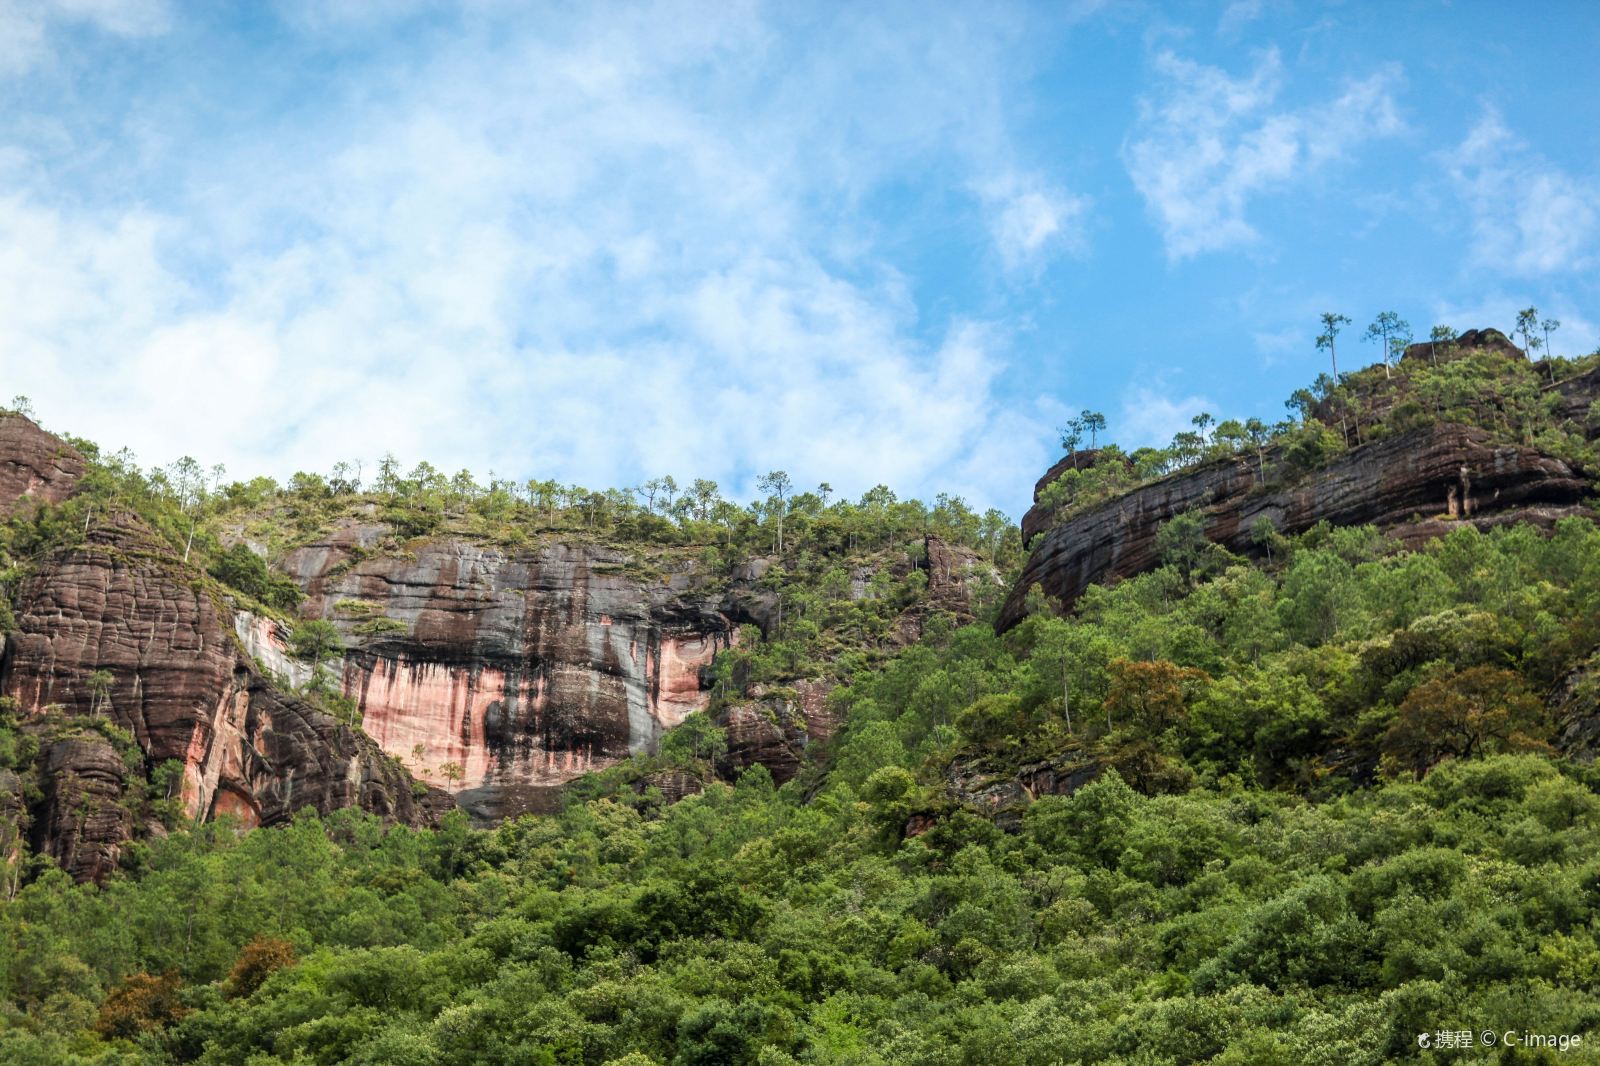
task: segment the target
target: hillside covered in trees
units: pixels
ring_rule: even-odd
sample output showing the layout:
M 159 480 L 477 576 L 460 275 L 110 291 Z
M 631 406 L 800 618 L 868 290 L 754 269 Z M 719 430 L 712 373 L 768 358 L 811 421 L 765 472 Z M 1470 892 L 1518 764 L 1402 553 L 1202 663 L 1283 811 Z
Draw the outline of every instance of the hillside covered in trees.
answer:
M 174 775 L 118 720 L 119 682 L 103 682 L 75 709 L 0 704 L 0 773 L 14 783 L 0 938 L 0 1057 L 9 1062 L 777 1064 L 790 1063 L 1376 1063 L 1434 1055 L 1456 1061 L 1587 1061 L 1600 1018 L 1600 535 L 1589 509 L 1600 423 L 1586 392 L 1600 357 L 1532 364 L 1516 348 L 1443 342 L 1297 392 L 1280 427 L 1209 420 L 1168 450 L 1068 452 L 1029 516 L 1031 562 L 1010 523 L 943 496 L 928 507 L 878 489 L 853 502 L 764 478 L 765 499 L 740 507 L 703 482 L 606 493 L 381 465 L 369 483 L 352 465 L 278 484 L 209 477 L 195 461 L 154 473 L 75 441 L 87 464 L 78 491 L 15 510 L 4 528 L 5 631 L 18 631 L 25 586 L 114 515 L 135 515 L 163 560 L 196 588 L 283 625 L 302 674 L 263 679 L 359 735 L 370 716 L 322 665 L 423 636 L 411 615 L 345 608 L 284 563 L 353 522 L 377 531 L 341 564 L 354 574 L 447 537 L 508 553 L 547 543 L 604 545 L 631 582 L 700 582 L 749 616 L 704 667 L 700 706 L 649 747 L 568 783 L 558 810 L 475 828 L 459 809 L 409 823 L 358 809 L 308 809 L 244 833 L 229 814 L 196 821 L 172 791 Z M 1230 541 L 1217 532 L 1251 501 L 1310 493 L 1320 477 L 1446 426 L 1488 457 L 1531 448 L 1583 488 L 1575 498 L 1449 511 L 1442 482 L 1425 512 L 1358 524 L 1268 522 Z M 101 879 L 78 883 L 14 828 L 57 787 L 39 753 L 78 733 L 110 743 L 139 783 L 118 800 L 140 825 Z M 1186 501 L 1172 486 L 1237 467 L 1241 494 L 1153 518 L 1150 540 L 1066 598 L 1020 575 L 1062 531 L 1140 500 Z M 749 724 L 805 700 L 825 703 L 828 736 L 798 739 L 798 765 L 732 756 Z M 1517 1049 L 1422 1050 L 1419 1033 L 1519 1033 Z M 1568 1052 L 1536 1045 L 1561 1034 L 1583 1036 Z M 1373 483 L 1399 494 L 1399 460 Z

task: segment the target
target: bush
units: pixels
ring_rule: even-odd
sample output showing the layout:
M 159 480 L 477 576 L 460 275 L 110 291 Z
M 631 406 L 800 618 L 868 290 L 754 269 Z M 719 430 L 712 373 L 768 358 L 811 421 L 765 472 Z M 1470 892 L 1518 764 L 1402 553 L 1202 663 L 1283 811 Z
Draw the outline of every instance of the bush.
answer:
M 258 935 L 242 948 L 227 978 L 230 993 L 233 997 L 241 998 L 250 996 L 277 970 L 293 965 L 296 961 L 293 945 L 284 940 Z
M 108 1039 L 131 1038 L 166 1026 L 181 1019 L 188 1011 L 179 1000 L 180 979 L 174 971 L 159 977 L 144 972 L 131 975 L 109 994 L 101 1007 L 95 1026 L 96 1031 Z

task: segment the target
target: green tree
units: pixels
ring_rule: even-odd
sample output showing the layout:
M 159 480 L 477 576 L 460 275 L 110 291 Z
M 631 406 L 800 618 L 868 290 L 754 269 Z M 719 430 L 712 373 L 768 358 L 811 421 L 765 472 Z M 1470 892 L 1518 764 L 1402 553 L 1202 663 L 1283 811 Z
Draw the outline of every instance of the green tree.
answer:
M 1433 365 L 1437 365 L 1437 347 L 1442 344 L 1447 346 L 1453 344 L 1457 335 L 1453 327 L 1443 324 L 1432 327 L 1429 338 L 1430 352 L 1430 361 Z
M 1265 467 L 1265 452 L 1273 437 L 1272 429 L 1257 418 L 1251 417 L 1244 424 L 1244 435 L 1255 450 L 1258 458 L 1258 480 L 1262 485 L 1266 484 Z
M 1316 339 L 1316 346 L 1319 351 L 1328 351 L 1331 362 L 1333 379 L 1336 383 L 1339 379 L 1336 352 L 1336 339 L 1343 326 L 1350 324 L 1351 320 L 1342 314 L 1326 312 L 1321 315 L 1323 331 Z
M 1212 547 L 1205 534 L 1205 520 L 1201 514 L 1191 511 L 1179 514 L 1161 526 L 1155 540 L 1156 551 L 1163 564 L 1173 566 L 1183 578 L 1186 585 L 1191 585 Z
M 103 669 L 97 669 L 88 676 L 85 686 L 91 695 L 91 715 L 100 716 L 109 705 L 111 692 L 115 679 L 111 672 Z
M 1533 359 L 1535 351 L 1541 346 L 1542 342 L 1538 334 L 1539 313 L 1536 307 L 1531 306 L 1518 312 L 1513 334 L 1520 334 L 1523 340 L 1523 348 L 1529 359 Z
M 1073 460 L 1073 465 L 1076 469 L 1076 450 L 1082 439 L 1084 428 L 1082 419 L 1076 417 L 1069 420 L 1066 426 L 1058 428 L 1063 448 Z
M 1394 351 L 1394 342 L 1411 336 L 1409 324 L 1396 313 L 1391 310 L 1379 314 L 1367 328 L 1364 339 L 1379 344 L 1387 377 L 1392 377 L 1390 366 Z
M 784 522 L 787 509 L 787 498 L 793 487 L 792 479 L 785 471 L 775 470 L 757 479 L 758 488 L 776 502 L 771 509 L 777 520 L 777 550 L 780 555 L 785 551 Z
M 1550 337 L 1551 333 L 1559 329 L 1562 323 L 1557 319 L 1549 318 L 1540 320 L 1539 327 L 1542 332 L 1547 360 L 1550 366 L 1550 379 L 1553 385 L 1555 381 L 1554 353 Z
M 1080 413 L 1078 420 L 1083 429 L 1088 431 L 1090 435 L 1090 448 L 1097 448 L 1097 436 L 1099 432 L 1104 432 L 1107 426 L 1107 421 L 1103 413 L 1086 410 Z

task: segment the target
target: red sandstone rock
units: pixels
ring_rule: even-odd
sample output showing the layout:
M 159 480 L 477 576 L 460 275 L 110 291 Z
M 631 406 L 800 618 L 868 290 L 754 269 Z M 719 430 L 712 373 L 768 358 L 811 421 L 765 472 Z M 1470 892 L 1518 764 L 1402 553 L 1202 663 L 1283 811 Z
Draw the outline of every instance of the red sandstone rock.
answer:
M 777 784 L 781 784 L 795 777 L 811 745 L 825 745 L 836 729 L 836 718 L 827 705 L 827 697 L 834 687 L 830 681 L 814 680 L 792 682 L 782 693 L 752 692 L 752 700 L 728 704 L 717 716 L 716 724 L 725 730 L 728 749 L 718 769 L 726 777 L 735 778 L 745 769 L 758 763 L 766 766 Z
M 132 835 L 132 813 L 122 802 L 128 787 L 128 769 L 112 743 L 97 735 L 87 734 L 54 741 L 43 754 L 42 764 L 44 796 L 30 833 L 35 851 L 52 856 L 74 879 L 100 881 L 116 869 L 123 846 Z
M 235 815 L 249 825 L 281 822 L 306 805 L 322 811 L 356 805 L 388 818 L 415 823 L 431 821 L 440 805 L 414 796 L 411 778 L 372 742 L 301 699 L 276 691 L 245 653 L 206 585 L 134 518 L 122 516 L 92 530 L 84 545 L 57 551 L 42 562 L 22 585 L 16 610 L 20 630 L 7 647 L 0 692 L 20 699 L 24 715 L 55 704 L 71 715 L 102 714 L 133 733 L 151 769 L 169 759 L 183 764 L 182 799 L 191 816 Z M 53 855 L 65 856 L 70 848 L 60 838 L 73 824 L 58 808 L 76 793 L 56 791 L 48 794 L 33 833 Z M 89 689 L 88 677 L 97 670 L 109 671 L 114 681 L 103 704 Z M 125 838 L 132 825 L 119 822 L 102 833 L 106 850 L 119 832 Z M 76 864 L 92 876 L 103 875 L 106 863 L 96 858 Z M 47 765 L 47 780 L 58 773 Z
M 483 820 L 550 806 L 560 784 L 653 747 L 661 734 L 707 703 L 701 676 L 718 651 L 734 642 L 740 607 L 693 591 L 692 575 L 675 571 L 664 582 L 635 576 L 626 553 L 600 545 L 552 543 L 531 551 L 509 552 L 449 536 L 422 541 L 405 554 L 371 555 L 357 549 L 381 542 L 382 527 L 347 521 L 321 542 L 295 551 L 278 564 L 309 593 L 301 612 L 336 622 L 350 647 L 341 672 L 342 689 L 360 706 L 363 729 L 422 780 L 456 793 L 459 802 Z
M 30 500 L 59 503 L 70 495 L 85 472 L 86 464 L 80 453 L 65 442 L 43 430 L 28 417 L 13 413 L 0 415 L 0 518 L 10 515 L 20 503 Z
M 1070 607 L 1089 585 L 1145 572 L 1159 565 L 1154 542 L 1159 527 L 1177 515 L 1192 511 L 1205 517 L 1207 538 L 1238 553 L 1256 554 L 1250 531 L 1261 517 L 1269 518 L 1281 534 L 1299 533 L 1324 520 L 1336 525 L 1375 524 L 1412 546 L 1467 521 L 1483 527 L 1520 519 L 1548 524 L 1565 515 L 1588 513 L 1580 504 L 1589 483 L 1563 461 L 1530 448 L 1494 443 L 1487 431 L 1446 423 L 1356 448 L 1287 486 L 1261 488 L 1254 459 L 1244 457 L 1208 463 L 1169 476 L 1087 510 L 1042 533 L 1000 615 L 996 628 L 1003 632 L 1023 619 L 1023 601 L 1033 584 Z

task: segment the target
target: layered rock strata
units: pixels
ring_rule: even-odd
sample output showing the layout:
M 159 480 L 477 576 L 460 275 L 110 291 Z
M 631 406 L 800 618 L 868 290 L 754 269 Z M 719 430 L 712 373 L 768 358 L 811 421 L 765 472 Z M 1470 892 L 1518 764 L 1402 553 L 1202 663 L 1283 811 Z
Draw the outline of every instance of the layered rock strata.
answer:
M 30 419 L 19 413 L 0 414 L 0 517 L 9 516 L 19 507 L 35 501 L 59 503 L 70 495 L 85 472 L 86 464 L 81 454 L 65 442 L 43 430 Z
M 248 825 L 274 824 L 306 805 L 324 811 L 355 805 L 389 819 L 421 824 L 435 818 L 443 799 L 414 788 L 411 777 L 373 742 L 303 699 L 281 692 L 263 675 L 235 635 L 231 613 L 217 603 L 209 587 L 133 518 L 124 516 L 92 529 L 83 545 L 59 550 L 41 562 L 21 586 L 16 612 L 19 630 L 8 642 L 0 675 L 0 692 L 19 700 L 24 716 L 55 707 L 69 716 L 107 719 L 132 733 L 150 770 L 171 759 L 181 763 L 181 804 L 192 818 L 233 815 Z M 111 805 L 114 775 L 109 760 L 90 756 L 76 743 L 45 753 L 45 799 L 33 819 L 35 841 L 75 873 L 103 876 L 132 827 L 127 819 L 113 825 L 98 817 L 85 824 L 70 813 L 81 793 Z M 102 687 L 91 678 L 100 671 L 111 679 Z M 67 779 L 79 781 L 82 788 L 62 788 Z
M 474 815 L 485 820 L 552 805 L 561 784 L 654 746 L 660 735 L 708 702 L 702 676 L 717 652 L 736 640 L 736 621 L 748 620 L 746 609 L 731 596 L 705 594 L 706 580 L 689 561 L 665 573 L 642 571 L 629 554 L 599 545 L 555 543 L 513 552 L 448 536 L 420 543 L 407 552 L 373 552 L 387 532 L 381 524 L 351 521 L 321 542 L 295 551 L 279 563 L 309 594 L 301 612 L 335 622 L 350 648 L 340 667 L 340 685 L 358 707 L 362 729 L 422 780 L 448 790 Z
M 1024 524 L 1040 536 L 996 623 L 1001 632 L 1022 620 L 1027 592 L 1035 585 L 1069 607 L 1092 584 L 1139 574 L 1159 565 L 1155 534 L 1175 516 L 1193 511 L 1204 519 L 1206 538 L 1244 555 L 1258 552 L 1251 530 L 1264 517 L 1282 534 L 1297 534 L 1324 520 L 1338 526 L 1374 524 L 1412 546 L 1469 522 L 1482 527 L 1525 520 L 1547 525 L 1566 515 L 1588 513 L 1581 504 L 1589 482 L 1565 462 L 1531 448 L 1495 443 L 1487 431 L 1445 423 L 1351 450 L 1288 485 L 1263 484 L 1255 456 L 1216 461 L 1174 474 L 1071 516 L 1051 528 L 1036 508 Z M 1277 466 L 1279 457 L 1269 454 L 1265 468 Z

